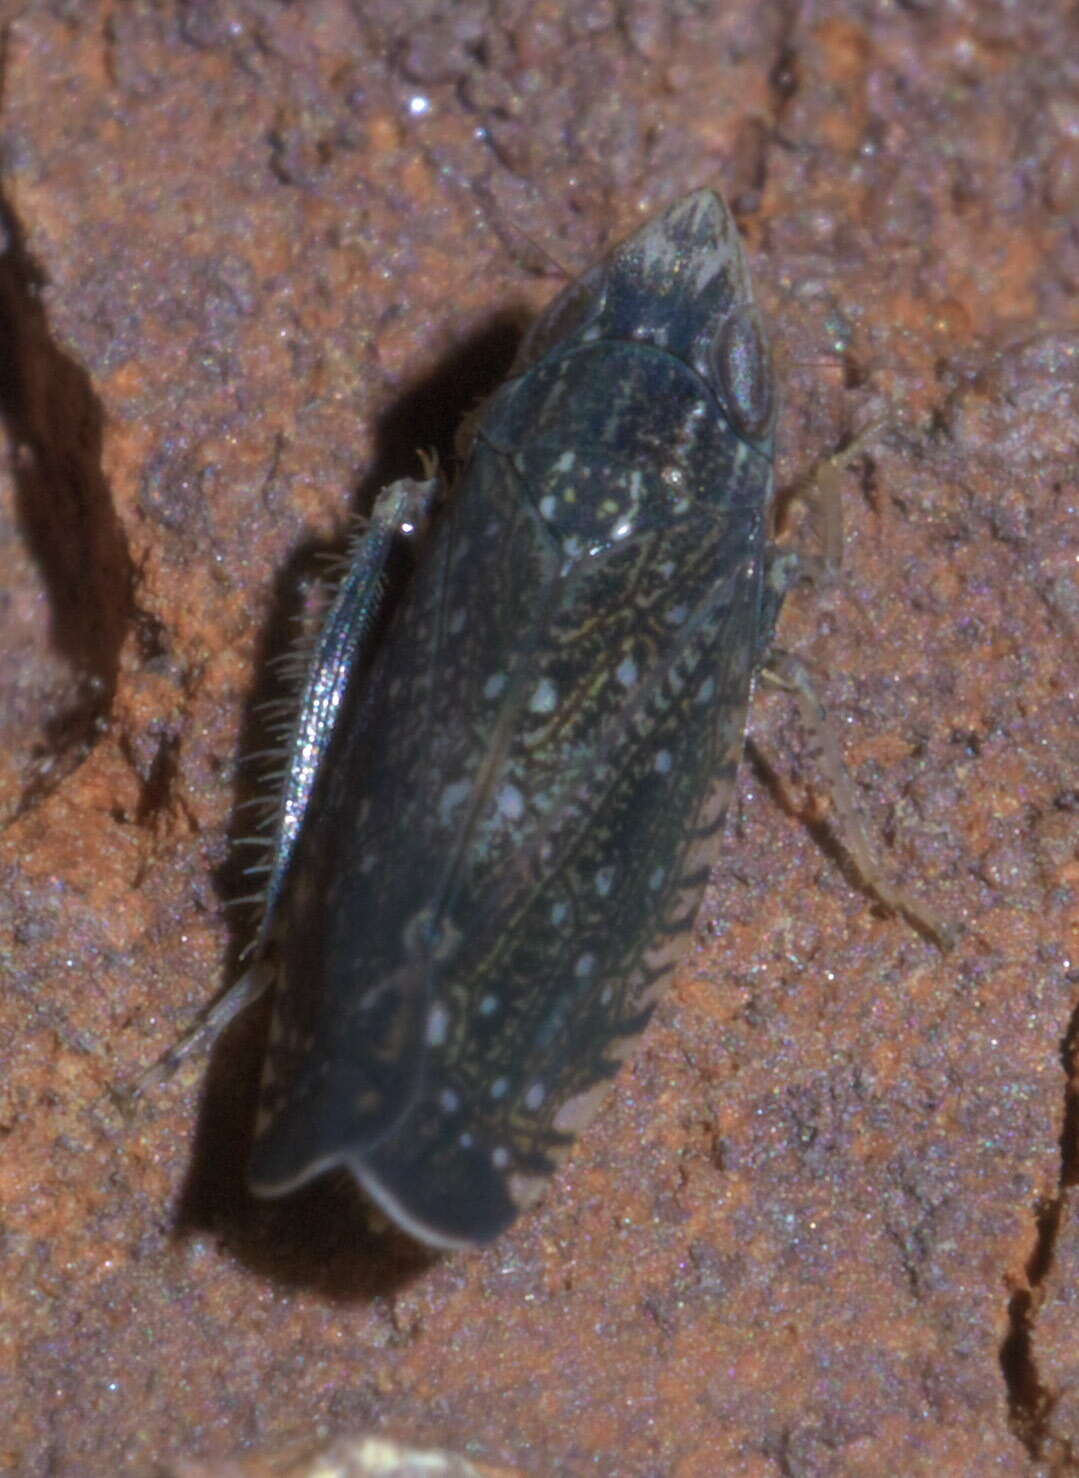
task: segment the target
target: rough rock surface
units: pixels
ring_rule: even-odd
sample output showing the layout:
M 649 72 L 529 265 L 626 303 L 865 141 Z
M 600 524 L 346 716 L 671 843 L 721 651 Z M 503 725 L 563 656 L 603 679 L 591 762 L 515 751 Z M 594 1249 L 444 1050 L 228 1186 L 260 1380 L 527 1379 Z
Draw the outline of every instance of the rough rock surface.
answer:
M 347 0 L 33 4 L 3 7 L 0 562 L 0 1470 L 31 1477 L 200 1470 L 362 1430 L 526 1474 L 654 1478 L 1066 1472 L 1079 1468 L 1075 1046 L 1079 985 L 1079 576 L 1077 531 L 1079 107 L 1075 13 L 1065 4 L 609 0 Z M 451 449 L 454 425 L 503 372 L 521 322 L 553 293 L 552 258 L 574 270 L 686 188 L 722 188 L 744 228 L 784 387 L 780 473 L 787 483 L 874 416 L 889 425 L 844 481 L 845 576 L 789 604 L 781 639 L 815 666 L 866 816 L 893 876 L 963 930 L 945 956 L 857 887 L 821 819 L 827 795 L 786 696 L 757 696 L 752 751 L 693 952 L 609 1104 L 539 1208 L 487 1253 L 428 1260 L 400 1238 L 369 1233 L 352 1190 L 332 1181 L 277 1204 L 256 1204 L 241 1189 L 261 1026 L 255 1012 L 128 1119 L 110 1101 L 232 976 L 246 934 L 230 913 L 243 753 L 312 560 L 384 480 L 416 471 L 416 447 Z

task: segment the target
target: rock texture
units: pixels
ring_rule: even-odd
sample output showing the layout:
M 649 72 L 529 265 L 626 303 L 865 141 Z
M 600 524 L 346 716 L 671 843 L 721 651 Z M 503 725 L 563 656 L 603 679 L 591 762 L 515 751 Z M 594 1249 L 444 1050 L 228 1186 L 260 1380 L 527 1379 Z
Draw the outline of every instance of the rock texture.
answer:
M 289 1470 L 280 1454 L 368 1431 L 538 1478 L 1066 1473 L 1079 1467 L 1075 1045 L 1079 982 L 1079 522 L 1077 518 L 1079 114 L 1075 14 L 1060 0 L 1040 6 L 598 0 L 356 0 L 6 4 L 2 58 L 0 568 L 0 1470 L 26 1476 Z M 255 1204 L 241 1189 L 262 1023 L 256 1010 L 129 1117 L 112 1100 L 235 973 L 246 925 L 223 904 L 242 888 L 233 856 L 247 786 L 239 765 L 313 564 L 388 477 L 417 472 L 416 448 L 452 453 L 453 427 L 503 373 L 521 325 L 571 271 L 681 192 L 703 183 L 723 189 L 744 227 L 784 386 L 781 475 L 787 483 L 876 416 L 887 428 L 844 480 L 844 577 L 789 604 L 781 641 L 813 664 L 887 872 L 962 930 L 948 955 L 872 904 L 826 827 L 827 792 L 788 697 L 760 692 L 738 802 L 692 954 L 612 1099 L 541 1207 L 485 1254 L 429 1260 L 402 1240 L 370 1232 L 351 1188 L 332 1181 L 279 1204 Z

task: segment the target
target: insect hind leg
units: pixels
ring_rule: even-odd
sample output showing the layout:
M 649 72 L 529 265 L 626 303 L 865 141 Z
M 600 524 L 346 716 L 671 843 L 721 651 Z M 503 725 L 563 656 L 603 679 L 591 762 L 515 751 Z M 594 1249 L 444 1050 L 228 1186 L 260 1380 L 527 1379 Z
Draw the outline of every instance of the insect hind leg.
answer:
M 943 951 L 951 948 L 955 941 L 955 927 L 939 917 L 933 909 L 889 880 L 861 817 L 852 780 L 837 743 L 835 729 L 816 691 L 807 669 L 794 655 L 774 651 L 762 676 L 789 691 L 796 699 L 803 722 L 812 737 L 816 761 L 825 776 L 834 815 L 831 828 L 863 886 L 890 912 L 905 918 L 912 927 Z
M 954 928 L 887 878 L 877 851 L 862 821 L 851 778 L 841 755 L 835 732 L 804 663 L 774 646 L 775 629 L 784 599 L 793 586 L 802 582 L 823 583 L 834 579 L 840 565 L 843 541 L 840 477 L 887 423 L 882 419 L 871 423 L 841 449 L 819 460 L 795 486 L 788 498 L 808 504 L 816 530 L 819 550 L 807 552 L 784 544 L 773 544 L 767 549 L 762 599 L 761 642 L 762 677 L 791 693 L 796 699 L 803 722 L 812 739 L 818 763 L 826 778 L 834 815 L 833 830 L 862 884 L 889 911 L 901 916 L 939 948 L 948 949 L 954 941 Z
M 113 1097 L 128 1107 L 173 1077 L 186 1059 L 214 1043 L 241 1012 L 265 994 L 273 979 L 273 968 L 267 961 L 257 961 L 211 1005 L 202 1011 L 177 1041 L 168 1048 L 126 1088 L 114 1090 Z

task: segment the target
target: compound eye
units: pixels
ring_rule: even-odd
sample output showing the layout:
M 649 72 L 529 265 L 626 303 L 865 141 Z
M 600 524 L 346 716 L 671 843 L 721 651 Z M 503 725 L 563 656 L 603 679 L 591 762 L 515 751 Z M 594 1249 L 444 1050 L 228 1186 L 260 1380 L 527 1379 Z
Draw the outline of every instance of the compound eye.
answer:
M 753 307 L 736 307 L 724 322 L 712 345 L 712 364 L 723 400 L 735 431 L 750 441 L 760 441 L 770 432 L 774 414 L 773 380 L 770 357 L 759 318 Z

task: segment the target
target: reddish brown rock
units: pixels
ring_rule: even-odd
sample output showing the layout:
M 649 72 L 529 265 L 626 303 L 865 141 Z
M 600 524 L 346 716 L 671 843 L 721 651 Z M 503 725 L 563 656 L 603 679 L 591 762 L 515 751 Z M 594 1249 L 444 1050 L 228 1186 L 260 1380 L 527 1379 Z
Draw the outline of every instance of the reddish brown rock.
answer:
M 0 1469 L 23 1475 L 137 1473 L 310 1447 L 354 1431 L 387 1432 L 524 1474 L 664 1477 L 1023 1473 L 1075 1450 L 1069 1222 L 1057 1200 L 1076 1175 L 1063 1042 L 1079 1000 L 1076 447 L 1075 23 L 1066 6 L 589 3 L 233 3 L 90 4 L 9 7 L 3 97 L 2 406 L 9 450 L 0 498 L 0 817 Z M 781 639 L 814 663 L 868 819 L 892 873 L 965 931 L 945 958 L 856 887 L 818 817 L 824 792 L 787 698 L 762 691 L 753 712 L 754 747 L 693 954 L 605 1112 L 537 1211 L 485 1254 L 436 1260 L 366 1230 L 355 1196 L 336 1182 L 263 1206 L 241 1190 L 260 1025 L 251 1018 L 127 1120 L 110 1101 L 230 978 L 246 934 L 223 910 L 254 704 L 312 561 L 382 480 L 417 470 L 417 447 L 451 448 L 455 423 L 503 372 L 517 324 L 556 289 L 534 270 L 552 257 L 574 270 L 661 205 L 698 183 L 723 188 L 744 224 L 784 383 L 781 472 L 787 481 L 876 415 L 890 426 L 846 483 L 844 579 L 789 605 Z
M 337 1438 L 316 1449 L 280 1449 L 272 1453 L 246 1459 L 227 1459 L 205 1463 L 180 1460 L 172 1470 L 173 1478 L 516 1478 L 508 1469 L 473 1464 L 457 1455 L 433 1450 L 408 1449 L 388 1438 Z

